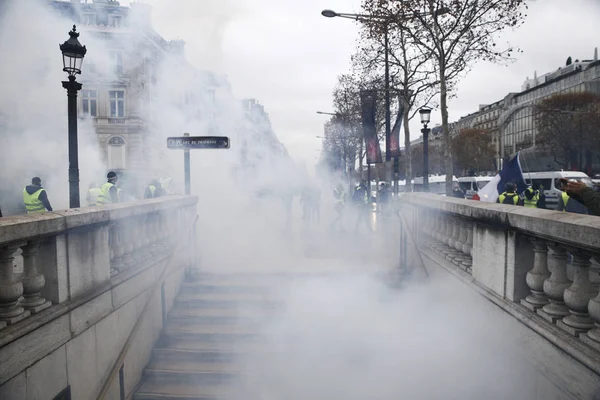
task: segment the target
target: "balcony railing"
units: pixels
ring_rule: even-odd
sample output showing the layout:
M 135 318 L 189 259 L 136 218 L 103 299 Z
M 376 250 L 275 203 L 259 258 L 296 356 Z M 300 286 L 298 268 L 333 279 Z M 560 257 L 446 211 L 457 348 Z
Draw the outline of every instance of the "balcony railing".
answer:
M 14 339 L 14 334 L 2 335 L 14 325 L 53 306 L 59 307 L 63 302 L 75 300 L 116 281 L 125 279 L 136 272 L 164 261 L 183 227 L 196 215 L 196 196 L 169 196 L 163 198 L 105 206 L 10 217 L 0 219 L 0 348 L 4 345 L 4 340 Z
M 445 266 L 464 276 L 465 280 L 478 286 L 498 304 L 521 319 L 536 331 L 600 376 L 600 217 L 582 215 L 465 200 L 426 194 L 408 194 L 403 197 L 403 213 L 412 219 L 422 252 L 438 264 Z

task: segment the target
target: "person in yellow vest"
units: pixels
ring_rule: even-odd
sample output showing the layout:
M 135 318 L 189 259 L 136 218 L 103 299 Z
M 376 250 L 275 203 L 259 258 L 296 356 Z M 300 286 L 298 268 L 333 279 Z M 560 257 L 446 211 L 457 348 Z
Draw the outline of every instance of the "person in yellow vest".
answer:
M 107 174 L 107 182 L 101 186 L 101 192 L 98 198 L 97 205 L 103 205 L 107 204 L 118 203 L 119 201 L 118 191 L 116 185 L 118 179 L 115 172 L 112 171 Z
M 498 198 L 497 203 L 504 204 L 515 205 L 519 206 L 523 205 L 521 200 L 519 196 L 516 192 L 516 185 L 512 183 L 507 183 L 505 186 L 505 191 L 501 194 L 500 194 Z
M 95 206 L 101 193 L 101 189 L 94 183 L 90 183 L 86 198 L 88 206 Z
M 534 190 L 530 185 L 525 191 L 524 194 L 523 205 L 527 208 L 538 208 L 538 204 L 540 199 L 540 193 L 538 190 Z
M 23 198 L 26 209 L 28 214 L 37 213 L 42 213 L 48 211 L 52 211 L 52 208 L 48 199 L 46 191 L 41 184 L 41 179 L 38 177 L 33 177 L 32 180 L 32 184 L 25 187 L 23 191 Z
M 153 179 L 150 184 L 146 187 L 144 195 L 144 199 L 149 199 L 159 197 L 165 195 L 165 191 L 163 189 L 161 184 L 155 179 Z

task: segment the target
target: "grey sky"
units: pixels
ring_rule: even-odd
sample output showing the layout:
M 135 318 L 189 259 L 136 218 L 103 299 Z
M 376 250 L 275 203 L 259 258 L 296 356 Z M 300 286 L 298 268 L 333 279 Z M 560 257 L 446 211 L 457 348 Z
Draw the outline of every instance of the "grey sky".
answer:
M 350 65 L 349 59 L 356 46 L 358 28 L 353 21 L 341 19 L 326 19 L 319 14 L 323 8 L 330 8 L 340 12 L 357 12 L 361 0 L 263 0 L 250 3 L 244 0 L 146 0 L 154 6 L 154 26 L 165 38 L 180 38 L 187 41 L 187 58 L 198 67 L 214 69 L 226 74 L 229 78 L 236 96 L 257 98 L 269 112 L 276 133 L 285 144 L 294 158 L 314 164 L 319 154 L 320 140 L 314 137 L 321 134 L 326 117 L 315 114 L 316 110 L 331 111 L 331 94 L 337 75 L 347 72 Z M 540 75 L 562 66 L 568 56 L 578 59 L 592 59 L 594 48 L 600 44 L 596 22 L 600 14 L 600 7 L 595 0 L 538 0 L 531 3 L 528 20 L 524 26 L 515 32 L 507 32 L 505 39 L 524 50 L 517 62 L 502 66 L 480 63 L 461 81 L 457 95 L 450 103 L 450 121 L 477 110 L 478 105 L 497 101 L 510 91 L 518 91 L 527 76 L 532 77 L 536 69 Z M 414 138 L 419 136 L 419 122 L 413 119 L 411 126 Z M 435 111 L 432 120 L 434 124 L 441 121 L 439 111 Z

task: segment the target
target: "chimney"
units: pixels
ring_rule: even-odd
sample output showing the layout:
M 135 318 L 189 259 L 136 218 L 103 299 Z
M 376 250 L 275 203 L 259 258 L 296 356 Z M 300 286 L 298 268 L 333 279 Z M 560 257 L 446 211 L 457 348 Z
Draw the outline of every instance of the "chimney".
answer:
M 596 47 L 594 51 L 594 61 L 597 61 L 598 59 L 598 47 Z

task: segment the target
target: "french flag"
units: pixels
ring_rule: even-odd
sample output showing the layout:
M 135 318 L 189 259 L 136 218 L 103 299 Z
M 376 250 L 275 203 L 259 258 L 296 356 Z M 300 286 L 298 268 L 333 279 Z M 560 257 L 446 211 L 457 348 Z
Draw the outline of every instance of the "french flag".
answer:
M 511 182 L 516 184 L 517 188 L 517 193 L 521 194 L 527 187 L 524 177 L 519 159 L 519 151 L 514 158 L 504 165 L 502 170 L 487 184 L 473 196 L 473 200 L 476 200 L 495 203 L 500 195 L 498 194 L 505 192 L 505 184 Z

